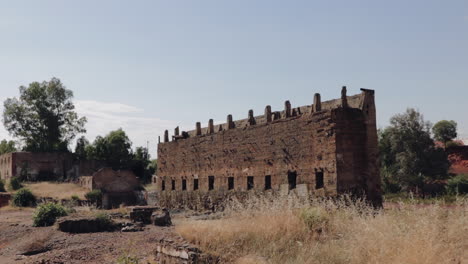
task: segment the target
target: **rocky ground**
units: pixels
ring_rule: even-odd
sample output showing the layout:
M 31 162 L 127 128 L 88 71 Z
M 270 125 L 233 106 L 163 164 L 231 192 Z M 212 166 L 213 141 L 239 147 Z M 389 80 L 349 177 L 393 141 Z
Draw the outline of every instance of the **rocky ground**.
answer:
M 56 226 L 46 227 L 32 227 L 32 209 L 12 209 L 8 210 L 2 209 L 0 213 L 0 263 L 102 263 L 117 263 L 118 259 L 125 256 L 138 257 L 141 263 L 155 263 L 154 256 L 157 241 L 164 239 L 178 239 L 174 232 L 173 227 L 160 227 L 149 225 L 145 226 L 142 232 L 107 232 L 76 234 L 71 234 L 59 231 Z

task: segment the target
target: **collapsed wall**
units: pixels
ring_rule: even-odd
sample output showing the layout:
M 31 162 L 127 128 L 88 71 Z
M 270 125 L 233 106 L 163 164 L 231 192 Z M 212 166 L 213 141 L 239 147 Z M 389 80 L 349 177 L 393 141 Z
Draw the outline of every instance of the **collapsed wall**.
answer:
M 266 191 L 294 191 L 300 184 L 313 196 L 335 196 L 344 192 L 365 193 L 368 199 L 377 205 L 381 202 L 380 193 L 380 181 L 377 162 L 378 156 L 375 114 L 374 91 L 363 89 L 361 94 L 348 97 L 344 86 L 341 98 L 321 103 L 320 94 L 314 95 L 314 104 L 295 108 L 286 100 L 284 111 L 272 112 L 270 106 L 266 106 L 264 115 L 254 117 L 252 109 L 248 113 L 248 119 L 233 121 L 229 114 L 226 123 L 214 126 L 212 119 L 208 123 L 208 127 L 202 128 L 198 121 L 195 130 L 180 133 L 177 127 L 174 132 L 173 140 L 169 141 L 168 131 L 165 132 L 164 139 L 158 146 L 158 166 L 156 182 L 159 201 L 171 201 L 175 207 L 178 200 L 173 197 L 208 196 L 215 193 Z

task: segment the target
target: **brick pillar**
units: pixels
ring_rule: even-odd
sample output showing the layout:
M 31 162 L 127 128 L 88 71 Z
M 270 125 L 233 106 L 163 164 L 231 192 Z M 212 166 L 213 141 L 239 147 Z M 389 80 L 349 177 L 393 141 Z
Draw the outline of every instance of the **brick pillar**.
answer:
M 214 133 L 214 128 L 213 119 L 209 119 L 208 126 L 208 133 L 210 134 Z
M 164 142 L 169 142 L 169 137 L 168 130 L 165 130 L 164 135 Z
M 347 91 L 346 86 L 343 86 L 341 91 L 341 95 L 342 107 L 344 108 L 348 107 L 347 96 Z
M 316 112 L 321 111 L 321 97 L 319 93 L 317 93 L 314 95 L 313 112 Z
M 253 109 L 249 110 L 248 115 L 249 124 L 251 125 L 255 125 L 256 123 L 256 121 L 254 117 L 253 110 L 251 110 Z
M 288 99 L 286 102 L 285 100 L 285 117 L 287 118 L 291 116 L 291 104 Z
M 265 108 L 265 118 L 267 123 L 271 122 L 272 120 L 271 106 L 269 105 L 268 104 Z
M 232 129 L 234 128 L 234 124 L 233 119 L 231 114 L 230 113 L 227 117 L 227 121 L 228 129 Z
M 200 122 L 196 122 L 196 135 L 201 135 L 201 123 Z

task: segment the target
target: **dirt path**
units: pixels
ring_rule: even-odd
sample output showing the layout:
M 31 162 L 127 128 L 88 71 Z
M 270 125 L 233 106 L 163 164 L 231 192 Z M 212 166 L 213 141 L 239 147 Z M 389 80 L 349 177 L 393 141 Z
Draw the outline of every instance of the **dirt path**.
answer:
M 0 210 L 0 263 L 101 263 L 115 263 L 118 258 L 126 255 L 137 256 L 140 260 L 153 262 L 156 242 L 161 239 L 175 237 L 174 232 L 172 227 L 166 227 L 146 226 L 144 231 L 140 232 L 127 233 L 117 232 L 110 232 L 79 234 L 70 234 L 59 231 L 54 227 L 32 227 L 32 210 L 24 210 L 20 211 L 16 210 Z

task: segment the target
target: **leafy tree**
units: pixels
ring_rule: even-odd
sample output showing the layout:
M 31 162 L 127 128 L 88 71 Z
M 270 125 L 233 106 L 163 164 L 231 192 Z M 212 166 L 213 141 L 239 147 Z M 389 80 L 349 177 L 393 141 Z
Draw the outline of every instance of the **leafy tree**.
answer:
M 148 152 L 148 149 L 144 147 L 137 147 L 133 156 L 132 166 L 132 170 L 135 174 L 141 178 L 142 182 L 146 183 L 151 181 L 152 172 L 151 171 L 149 166 L 151 165 L 150 156 Z
M 79 138 L 78 138 L 75 149 L 75 154 L 79 160 L 84 160 L 87 158 L 87 154 L 86 149 L 90 144 L 88 140 L 83 136 Z
M 59 79 L 53 78 L 49 81 L 31 83 L 28 87 L 22 86 L 19 89 L 20 94 L 19 98 L 8 98 L 4 103 L 4 111 L 3 115 L 5 128 L 13 135 L 24 141 L 24 150 L 40 152 L 41 151 L 68 151 L 68 145 L 77 134 L 85 132 L 84 126 L 86 122 L 85 116 L 80 118 L 74 110 L 75 108 L 72 102 L 73 92 L 65 88 Z
M 379 132 L 379 143 L 382 175 L 384 187 L 387 191 L 394 191 L 400 188 L 407 189 L 414 187 L 422 187 L 424 181 L 432 179 L 446 178 L 449 165 L 446 154 L 443 149 L 436 148 L 430 133 L 431 127 L 431 123 L 424 121 L 423 115 L 414 109 L 407 109 L 406 113 L 394 115 L 390 121 L 390 126 Z
M 457 137 L 457 123 L 452 120 L 450 121 L 444 120 L 438 122 L 434 125 L 432 129 L 434 136 L 435 139 L 444 143 L 445 146 L 447 146 L 447 143 Z
M 117 129 L 119 130 L 112 131 L 104 137 L 98 136 L 94 142 L 92 147 L 85 148 L 86 154 L 87 152 L 88 159 L 93 159 L 105 161 L 108 165 L 115 169 L 121 169 L 130 167 L 129 165 L 132 159 L 131 141 L 126 134 L 122 129 Z
M 4 139 L 0 143 L 0 155 L 7 153 L 13 152 L 17 151 L 16 144 L 13 140 L 8 141 Z

